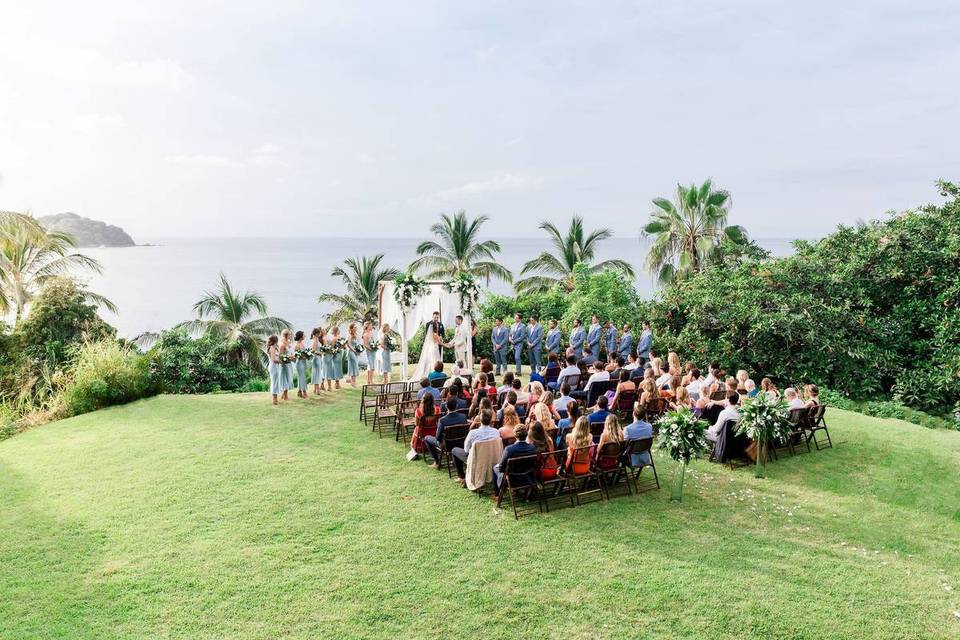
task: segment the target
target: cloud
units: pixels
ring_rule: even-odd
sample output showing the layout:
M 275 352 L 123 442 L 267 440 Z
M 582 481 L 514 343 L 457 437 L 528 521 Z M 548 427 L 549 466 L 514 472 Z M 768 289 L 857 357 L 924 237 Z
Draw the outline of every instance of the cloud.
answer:
M 121 115 L 113 114 L 95 114 L 83 114 L 75 116 L 71 119 L 71 127 L 75 130 L 87 134 L 92 134 L 104 129 L 121 128 L 125 126 L 125 122 Z
M 230 167 L 238 165 L 236 161 L 228 157 L 220 155 L 202 154 L 194 154 L 190 155 L 175 155 L 166 157 L 167 161 L 178 165 L 190 167 Z
M 515 191 L 533 191 L 541 189 L 545 180 L 539 176 L 522 176 L 508 173 L 504 173 L 490 179 L 466 183 L 459 186 L 437 192 L 432 198 L 447 201 L 467 196 L 472 196 L 492 192 Z

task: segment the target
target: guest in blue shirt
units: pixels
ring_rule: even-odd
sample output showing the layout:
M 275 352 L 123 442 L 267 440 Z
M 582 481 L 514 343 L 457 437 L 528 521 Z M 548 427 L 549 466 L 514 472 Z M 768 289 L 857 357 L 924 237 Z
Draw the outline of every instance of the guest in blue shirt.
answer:
M 521 424 L 513 430 L 517 441 L 504 449 L 499 463 L 493 466 L 494 484 L 495 495 L 499 496 L 506 484 L 506 469 L 508 459 L 536 455 L 538 451 L 534 445 L 526 441 L 528 431 L 526 425 Z M 511 474 L 510 481 L 513 486 L 525 486 L 533 483 L 533 473 Z
M 570 400 L 566 405 L 566 409 L 568 417 L 560 419 L 557 424 L 558 429 L 557 434 L 556 447 L 561 448 L 566 447 L 566 435 L 580 416 L 580 406 L 576 400 Z
M 440 389 L 431 387 L 429 378 L 425 377 L 420 380 L 421 389 L 417 392 L 417 399 L 418 401 L 422 399 L 425 394 L 432 394 L 434 397 L 434 401 L 438 407 L 441 397 L 441 393 Z
M 437 362 L 434 366 L 434 370 L 429 373 L 427 377 L 432 382 L 433 380 L 440 379 L 444 380 L 448 377 L 444 372 L 444 366 L 442 362 Z
M 638 403 L 634 408 L 633 413 L 634 421 L 624 429 L 624 436 L 626 441 L 636 440 L 653 437 L 653 432 L 652 425 L 642 419 L 643 409 Z M 632 454 L 630 463 L 634 468 L 645 465 L 650 464 L 651 460 L 649 452 L 644 452 L 640 454 Z
M 597 400 L 596 409 L 588 415 L 588 422 L 590 423 L 605 422 L 606 418 L 612 413 L 608 409 L 608 400 L 605 395 L 601 395 Z
M 463 424 L 467 424 L 467 418 L 464 414 L 457 411 L 458 404 L 457 399 L 452 397 L 447 399 L 446 405 L 447 413 L 439 418 L 436 436 L 425 436 L 424 443 L 430 452 L 434 460 L 433 468 L 439 468 L 441 447 L 443 440 L 443 435 L 445 427 Z

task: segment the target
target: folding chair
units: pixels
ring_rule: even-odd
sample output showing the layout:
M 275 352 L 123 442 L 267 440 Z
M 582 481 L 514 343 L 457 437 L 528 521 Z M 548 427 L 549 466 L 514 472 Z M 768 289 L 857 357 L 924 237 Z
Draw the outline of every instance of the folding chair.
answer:
M 535 475 L 538 485 L 538 492 L 545 511 L 550 512 L 550 499 L 561 496 L 566 485 L 567 479 L 563 472 L 567 453 L 567 449 L 557 449 L 552 451 L 539 453 L 539 462 Z M 567 493 L 571 508 L 575 506 L 573 493 Z
M 532 455 L 509 458 L 506 462 L 506 466 L 503 470 L 504 486 L 500 487 L 496 505 L 500 509 L 505 492 L 508 496 L 515 518 L 519 521 L 520 513 L 518 509 L 518 494 L 523 494 L 525 502 L 529 505 L 531 496 L 537 493 L 537 487 L 535 476 L 538 460 L 538 455 Z M 537 511 L 543 513 L 542 501 L 538 498 L 536 502 Z M 523 515 L 528 515 L 534 511 L 530 510 L 523 513 Z
M 804 408 L 791 409 L 789 415 L 788 420 L 791 426 L 791 432 L 786 439 L 784 445 L 788 448 L 792 455 L 796 455 L 796 448 L 802 444 L 806 446 L 807 452 L 811 451 L 809 443 L 806 439 L 804 430 L 808 421 L 808 409 Z
M 827 405 L 820 404 L 813 407 L 809 411 L 805 428 L 807 432 L 807 442 L 812 439 L 818 451 L 824 448 L 832 448 L 832 442 L 824 418 Z M 823 431 L 827 438 L 828 446 L 821 447 L 816 438 L 817 431 Z
M 377 403 L 374 412 L 372 430 L 377 432 L 379 437 L 383 438 L 383 428 L 385 423 L 391 426 L 396 426 L 399 405 L 403 393 L 392 393 L 388 391 L 377 396 Z
M 632 490 L 622 458 L 623 450 L 621 443 L 609 442 L 598 450 L 595 463 L 595 471 L 607 498 L 610 499 L 610 489 L 616 487 L 622 479 L 627 489 L 627 494 L 632 494 Z
M 653 442 L 653 437 L 645 438 L 628 441 L 626 450 L 623 457 L 623 462 L 628 476 L 627 480 L 633 484 L 634 492 L 638 494 L 653 489 L 648 485 L 642 492 L 639 482 L 643 469 L 649 467 L 652 469 L 655 488 L 660 489 L 659 481 L 651 449 Z M 633 466 L 633 456 L 642 454 L 646 452 L 650 462 L 641 464 L 638 466 Z
M 444 427 L 443 434 L 443 439 L 440 443 L 440 466 L 445 466 L 448 472 L 448 477 L 452 478 L 453 473 L 452 450 L 457 447 L 462 447 L 470 430 L 470 426 L 467 422 L 463 424 L 453 425 Z
M 415 400 L 402 400 L 398 401 L 397 416 L 395 423 L 395 441 L 407 442 L 413 431 L 416 421 L 415 414 L 418 402 Z
M 384 391 L 383 387 L 386 385 L 380 384 L 367 384 L 362 386 L 361 392 L 360 415 L 360 420 L 368 425 L 373 416 L 373 410 L 377 405 L 377 397 Z
M 627 421 L 632 420 L 632 416 L 633 408 L 637 398 L 637 394 L 636 390 L 623 390 L 617 397 L 617 403 L 613 410 L 621 420 Z
M 589 425 L 591 435 L 595 444 L 598 443 L 603 432 L 604 428 L 605 422 L 590 422 Z
M 602 484 L 596 474 L 594 462 L 595 443 L 586 447 L 576 448 L 567 452 L 568 460 L 565 489 L 572 492 L 577 507 L 582 504 L 581 496 L 598 494 L 601 501 L 606 498 Z

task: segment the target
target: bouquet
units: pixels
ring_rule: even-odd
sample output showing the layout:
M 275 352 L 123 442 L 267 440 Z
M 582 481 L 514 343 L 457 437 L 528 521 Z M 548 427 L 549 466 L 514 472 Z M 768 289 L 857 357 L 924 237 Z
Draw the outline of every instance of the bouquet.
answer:
M 306 360 L 315 356 L 312 350 L 308 348 L 304 348 L 296 351 L 296 360 Z
M 692 458 L 701 457 L 710 447 L 704 433 L 708 423 L 695 417 L 689 408 L 684 407 L 677 410 L 668 412 L 657 421 L 658 431 L 657 439 L 658 449 L 666 450 L 673 459 L 678 462 L 671 499 L 676 502 L 681 502 L 685 472 L 687 465 Z
M 395 280 L 394 299 L 404 313 L 412 309 L 417 299 L 428 293 L 429 288 L 425 281 L 416 277 L 412 272 L 399 275 Z
M 387 350 L 393 352 L 398 351 L 402 348 L 396 337 L 392 334 L 387 334 L 384 341 L 386 346 Z
M 336 339 L 333 345 L 333 353 L 338 353 L 344 351 L 348 342 L 347 339 L 341 337 Z
M 368 346 L 364 349 L 376 353 L 379 349 L 379 344 L 377 340 L 371 339 Z
M 472 275 L 466 272 L 459 272 L 448 282 L 444 286 L 445 290 L 449 292 L 458 294 L 461 308 L 464 313 L 471 315 L 475 304 L 480 295 L 480 289 Z
M 281 364 L 289 364 L 293 359 L 288 353 L 284 352 L 280 353 L 278 359 Z
M 365 348 L 361 342 L 356 342 L 351 343 L 351 348 L 354 353 L 358 355 L 362 354 L 365 350 Z
M 767 445 L 771 442 L 785 442 L 792 434 L 792 426 L 789 421 L 788 405 L 782 397 L 770 398 L 765 393 L 761 393 L 756 396 L 745 400 L 740 412 L 740 420 L 737 426 L 737 434 L 746 436 L 755 442 L 757 446 L 756 468 L 756 477 L 763 477 L 767 455 Z
M 316 356 L 321 356 L 328 355 L 332 352 L 329 346 L 323 343 L 320 343 L 317 348 L 312 352 Z

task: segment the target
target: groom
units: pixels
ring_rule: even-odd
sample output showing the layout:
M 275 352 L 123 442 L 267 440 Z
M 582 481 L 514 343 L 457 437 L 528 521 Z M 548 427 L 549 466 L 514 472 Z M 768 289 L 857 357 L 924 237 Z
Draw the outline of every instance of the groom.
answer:
M 445 334 L 445 328 L 440 319 L 440 314 L 438 310 L 432 313 L 432 320 L 425 325 L 425 331 L 432 328 L 434 333 L 434 341 L 436 345 L 438 356 L 437 360 L 442 363 L 443 359 L 443 347 L 449 348 L 453 345 L 442 342 Z
M 455 362 L 461 362 L 466 367 L 470 367 L 470 359 L 468 356 L 468 351 L 471 345 L 471 336 L 467 328 L 463 323 L 463 316 L 457 315 L 455 319 L 456 326 L 453 341 L 453 346 L 455 354 Z

